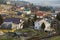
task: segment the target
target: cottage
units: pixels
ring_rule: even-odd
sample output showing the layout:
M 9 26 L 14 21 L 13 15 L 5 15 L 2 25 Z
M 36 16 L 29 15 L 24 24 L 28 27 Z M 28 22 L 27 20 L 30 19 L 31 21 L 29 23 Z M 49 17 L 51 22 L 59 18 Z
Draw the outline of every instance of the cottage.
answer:
M 6 25 L 7 28 L 8 27 L 9 28 L 10 26 L 10 29 L 22 29 L 23 27 L 23 22 L 25 22 L 21 20 L 23 19 L 15 18 L 6 18 L 5 20 L 4 18 L 4 23 L 1 25 Z M 5 26 L 4 26 L 4 27 L 5 27 Z
M 38 19 L 39 18 L 43 18 L 43 17 L 45 13 L 41 11 L 39 11 L 36 13 Z
M 24 12 L 29 15 L 30 13 L 31 15 L 31 11 L 30 8 L 24 8 L 26 9 L 22 12 Z
M 28 11 L 22 11 L 28 15 L 32 13 L 31 12 L 30 10 Z
M 12 22 L 3 22 L 1 26 L 1 29 L 12 29 Z
M 41 20 L 37 20 L 35 23 L 34 29 L 41 30 L 42 28 L 42 24 L 44 23 L 45 24 L 44 27 L 45 25 L 44 30 L 46 31 L 50 31 L 50 25 L 51 27 L 50 23 L 43 19 Z

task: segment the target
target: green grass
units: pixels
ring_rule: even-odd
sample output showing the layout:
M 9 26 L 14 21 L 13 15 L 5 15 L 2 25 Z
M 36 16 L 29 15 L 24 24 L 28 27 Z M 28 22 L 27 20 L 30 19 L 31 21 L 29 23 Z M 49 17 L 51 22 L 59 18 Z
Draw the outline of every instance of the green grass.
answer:
M 3 38 L 0 38 L 0 40 L 15 40 L 13 38 L 9 38 L 5 37 L 6 38 L 1 37 Z
M 42 31 L 35 30 L 33 29 L 28 28 L 26 29 L 15 30 L 18 32 L 20 32 L 24 33 L 24 32 L 28 33 L 28 36 L 29 34 L 31 38 L 34 37 L 39 37 L 39 38 L 43 37 L 47 35 L 48 34 Z M 1 38 L 0 39 L 1 40 L 15 40 L 14 38 L 8 38 L 10 37 L 6 38 L 8 37 L 3 37 Z M 16 40 L 19 40 L 17 38 Z
M 33 33 L 37 32 L 33 29 L 30 29 L 29 28 L 25 29 L 15 30 L 18 32 L 24 32 L 22 33 L 26 32 L 28 33 L 31 32 L 35 32 Z
M 57 37 L 52 37 L 51 40 L 60 40 L 60 36 L 55 36 Z
M 31 29 L 27 28 L 29 29 L 25 29 L 17 30 L 17 31 L 25 33 L 23 32 L 27 32 L 28 34 L 29 36 L 30 34 L 30 38 L 29 39 L 36 37 L 41 38 L 47 36 L 47 33 L 45 32 L 32 29 Z

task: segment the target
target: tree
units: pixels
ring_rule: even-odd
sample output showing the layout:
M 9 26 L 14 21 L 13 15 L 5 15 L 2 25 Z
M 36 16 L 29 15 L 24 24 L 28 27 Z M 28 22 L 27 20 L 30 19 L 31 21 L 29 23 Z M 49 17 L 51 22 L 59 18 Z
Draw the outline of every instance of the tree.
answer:
M 55 29 L 56 33 L 60 35 L 60 13 L 58 13 L 56 17 L 56 19 L 51 22 L 51 27 Z
M 43 29 L 44 31 L 45 26 L 44 22 L 43 24 L 42 22 L 41 29 Z
M 51 8 L 49 7 L 40 7 L 40 9 L 38 10 L 45 11 L 51 11 Z
M 0 26 L 3 22 L 3 19 L 1 15 L 0 16 Z
M 0 0 L 1 5 L 3 3 L 4 3 L 5 0 Z
M 56 19 L 60 21 L 60 13 L 58 13 Z
M 36 21 L 37 20 L 37 16 L 36 13 L 33 20 Z
M 56 17 L 57 21 L 57 25 L 56 30 L 60 35 L 60 13 L 58 13 Z

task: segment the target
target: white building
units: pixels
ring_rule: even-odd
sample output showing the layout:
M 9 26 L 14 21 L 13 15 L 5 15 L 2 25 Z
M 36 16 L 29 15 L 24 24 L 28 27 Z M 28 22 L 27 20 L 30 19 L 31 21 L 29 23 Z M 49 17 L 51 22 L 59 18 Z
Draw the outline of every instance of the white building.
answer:
M 45 30 L 46 31 L 50 31 L 51 30 L 50 25 L 51 27 L 50 23 L 43 19 L 39 21 L 37 20 L 35 23 L 34 29 L 39 30 L 41 30 L 41 26 L 43 22 L 45 25 L 44 31 Z

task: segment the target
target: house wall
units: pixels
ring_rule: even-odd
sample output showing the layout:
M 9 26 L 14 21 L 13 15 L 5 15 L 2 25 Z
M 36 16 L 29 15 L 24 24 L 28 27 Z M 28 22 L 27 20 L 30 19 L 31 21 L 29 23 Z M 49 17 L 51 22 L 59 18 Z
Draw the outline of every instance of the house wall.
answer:
M 12 29 L 22 29 L 23 28 L 23 24 L 22 26 L 20 22 L 19 24 L 12 24 Z
M 40 22 L 36 21 L 35 24 L 34 30 L 35 29 L 40 30 L 41 26 Z

